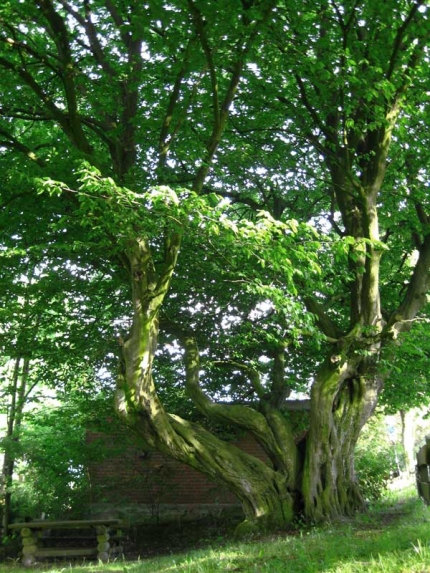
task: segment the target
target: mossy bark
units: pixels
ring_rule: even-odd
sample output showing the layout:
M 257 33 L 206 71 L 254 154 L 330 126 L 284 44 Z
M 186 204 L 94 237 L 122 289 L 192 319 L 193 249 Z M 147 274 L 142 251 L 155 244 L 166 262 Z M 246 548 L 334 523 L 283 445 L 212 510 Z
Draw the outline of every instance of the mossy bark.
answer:
M 131 331 L 123 346 L 123 361 L 118 378 L 117 399 L 117 409 L 129 425 L 142 434 L 146 441 L 167 455 L 202 472 L 215 482 L 223 485 L 237 496 L 242 505 L 246 520 L 240 530 L 241 534 L 255 527 L 259 529 L 281 527 L 293 520 L 296 480 L 298 474 L 294 443 L 279 415 L 269 410 L 265 415 L 250 408 L 236 406 L 230 410 L 214 404 L 199 393 L 197 381 L 199 366 L 197 347 L 191 338 L 186 345 L 187 387 L 196 404 L 213 417 L 234 422 L 252 433 L 275 462 L 272 467 L 215 436 L 201 427 L 166 412 L 158 397 L 152 375 L 152 365 L 157 345 L 158 327 L 158 312 L 167 290 L 179 242 L 173 247 L 170 257 L 172 265 L 166 265 L 165 276 L 156 276 L 148 247 L 144 241 L 139 241 L 129 251 L 134 313 Z M 284 448 L 279 440 L 289 441 L 292 448 Z
M 172 427 L 183 440 L 184 451 L 188 464 L 201 471 L 213 481 L 226 487 L 230 492 L 234 493 L 242 505 L 246 521 L 236 531 L 241 534 L 255 529 L 267 529 L 280 528 L 291 522 L 294 516 L 294 499 L 289 487 L 287 477 L 282 472 L 278 472 L 262 461 L 227 442 L 221 440 L 201 427 L 189 423 L 175 416 L 171 418 Z M 178 451 L 177 459 L 181 460 L 181 455 Z
M 165 454 L 200 471 L 235 494 L 242 504 L 245 520 L 238 530 L 241 534 L 257 529 L 281 528 L 291 523 L 297 510 L 304 509 L 307 518 L 318 521 L 337 515 L 349 514 L 364 506 L 354 471 L 354 449 L 361 429 L 373 412 L 383 383 L 377 372 L 377 360 L 384 332 L 389 333 L 393 326 L 381 327 L 379 304 L 372 280 L 363 281 L 361 289 L 361 313 L 368 318 L 365 325 L 357 324 L 350 333 L 338 339 L 319 372 L 313 385 L 311 395 L 310 429 L 301 449 L 296 445 L 291 428 L 279 409 L 277 400 L 266 400 L 257 373 L 249 367 L 243 367 L 261 399 L 256 407 L 214 403 L 202 390 L 199 384 L 199 352 L 193 334 L 176 331 L 185 351 L 186 388 L 193 402 L 207 418 L 233 424 L 253 435 L 271 460 L 267 464 L 229 444 L 197 425 L 185 421 L 166 412 L 158 397 L 152 375 L 152 366 L 157 345 L 158 327 L 158 313 L 167 291 L 180 241 L 174 239 L 162 274 L 156 274 L 146 242 L 137 242 L 129 252 L 130 268 L 133 284 L 134 317 L 130 335 L 124 343 L 124 362 L 118 380 L 118 410 L 137 431 L 141 432 L 146 441 Z M 377 276 L 378 253 L 370 254 L 368 272 Z
M 381 379 L 374 375 L 360 375 L 360 359 L 351 359 L 334 366 L 328 361 L 321 370 L 311 391 L 311 408 L 310 431 L 308 436 L 302 486 L 306 518 L 317 522 L 336 515 L 347 515 L 364 508 L 364 501 L 361 495 L 354 468 L 354 450 L 361 430 L 374 411 L 381 386 Z

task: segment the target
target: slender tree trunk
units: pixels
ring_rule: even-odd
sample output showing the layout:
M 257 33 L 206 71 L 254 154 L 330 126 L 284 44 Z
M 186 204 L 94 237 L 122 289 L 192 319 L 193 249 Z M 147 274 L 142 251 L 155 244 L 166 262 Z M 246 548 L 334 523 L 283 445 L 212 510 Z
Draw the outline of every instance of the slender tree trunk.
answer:
M 11 399 L 8 415 L 6 439 L 8 444 L 5 449 L 2 472 L 1 473 L 1 495 L 3 499 L 2 530 L 5 537 L 7 535 L 11 517 L 11 510 L 12 494 L 11 489 L 16 460 L 16 454 L 15 447 L 19 440 L 19 433 L 21 426 L 26 396 L 26 392 L 30 363 L 29 357 L 22 358 L 18 357 L 15 361 L 12 374 Z

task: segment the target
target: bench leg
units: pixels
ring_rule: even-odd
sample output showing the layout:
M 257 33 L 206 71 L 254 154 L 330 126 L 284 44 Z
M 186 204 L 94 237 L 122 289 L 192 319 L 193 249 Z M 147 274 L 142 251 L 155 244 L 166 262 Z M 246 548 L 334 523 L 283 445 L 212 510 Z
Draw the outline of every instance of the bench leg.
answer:
M 39 530 L 32 530 L 26 527 L 22 528 L 20 532 L 22 541 L 22 551 L 23 553 L 22 562 L 25 567 L 31 566 L 36 560 L 35 555 L 38 548 Z
M 106 526 L 100 526 L 96 528 L 97 536 L 97 547 L 98 553 L 97 557 L 100 562 L 107 563 L 109 560 L 109 552 L 110 546 L 109 539 L 110 537 L 109 532 L 109 528 Z

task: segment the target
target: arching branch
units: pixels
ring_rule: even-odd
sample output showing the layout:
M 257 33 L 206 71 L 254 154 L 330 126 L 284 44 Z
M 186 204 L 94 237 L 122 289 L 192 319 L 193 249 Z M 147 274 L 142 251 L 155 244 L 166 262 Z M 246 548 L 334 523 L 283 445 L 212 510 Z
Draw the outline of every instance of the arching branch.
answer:
M 199 384 L 199 376 L 200 364 L 198 347 L 195 339 L 191 334 L 180 333 L 181 342 L 184 348 L 184 358 L 186 373 L 186 387 L 189 395 L 200 411 L 211 419 L 232 424 L 252 434 L 268 455 L 276 467 L 288 473 L 292 477 L 296 472 L 296 450 L 294 442 L 291 437 L 291 449 L 285 448 L 285 443 L 280 444 L 276 438 L 282 434 L 285 438 L 288 433 L 278 417 L 273 418 L 273 430 L 272 424 L 268 422 L 265 415 L 247 406 L 220 404 L 213 401 L 204 393 Z M 254 377 L 254 383 L 258 383 L 251 368 L 247 373 L 251 372 Z
M 402 301 L 397 310 L 391 316 L 388 322 L 386 329 L 391 332 L 394 337 L 403 330 L 409 329 L 412 321 L 428 302 L 427 295 L 430 288 L 430 234 L 427 234 L 418 249 L 419 256 L 406 292 Z

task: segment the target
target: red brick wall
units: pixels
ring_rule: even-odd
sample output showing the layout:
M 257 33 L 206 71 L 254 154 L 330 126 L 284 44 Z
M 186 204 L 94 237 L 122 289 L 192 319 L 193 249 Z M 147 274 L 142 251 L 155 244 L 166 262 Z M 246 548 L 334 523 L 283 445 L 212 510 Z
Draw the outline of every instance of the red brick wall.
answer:
M 89 469 L 94 495 L 94 501 L 122 503 L 155 504 L 233 504 L 237 503 L 235 496 L 220 486 L 211 482 L 206 476 L 185 465 L 164 457 L 160 452 L 145 452 L 141 449 L 124 444 L 121 439 L 94 432 L 87 432 L 87 442 L 94 445 L 100 442 L 101 459 L 92 461 Z M 246 435 L 233 442 L 236 446 L 268 463 L 268 459 L 261 447 L 251 436 Z

